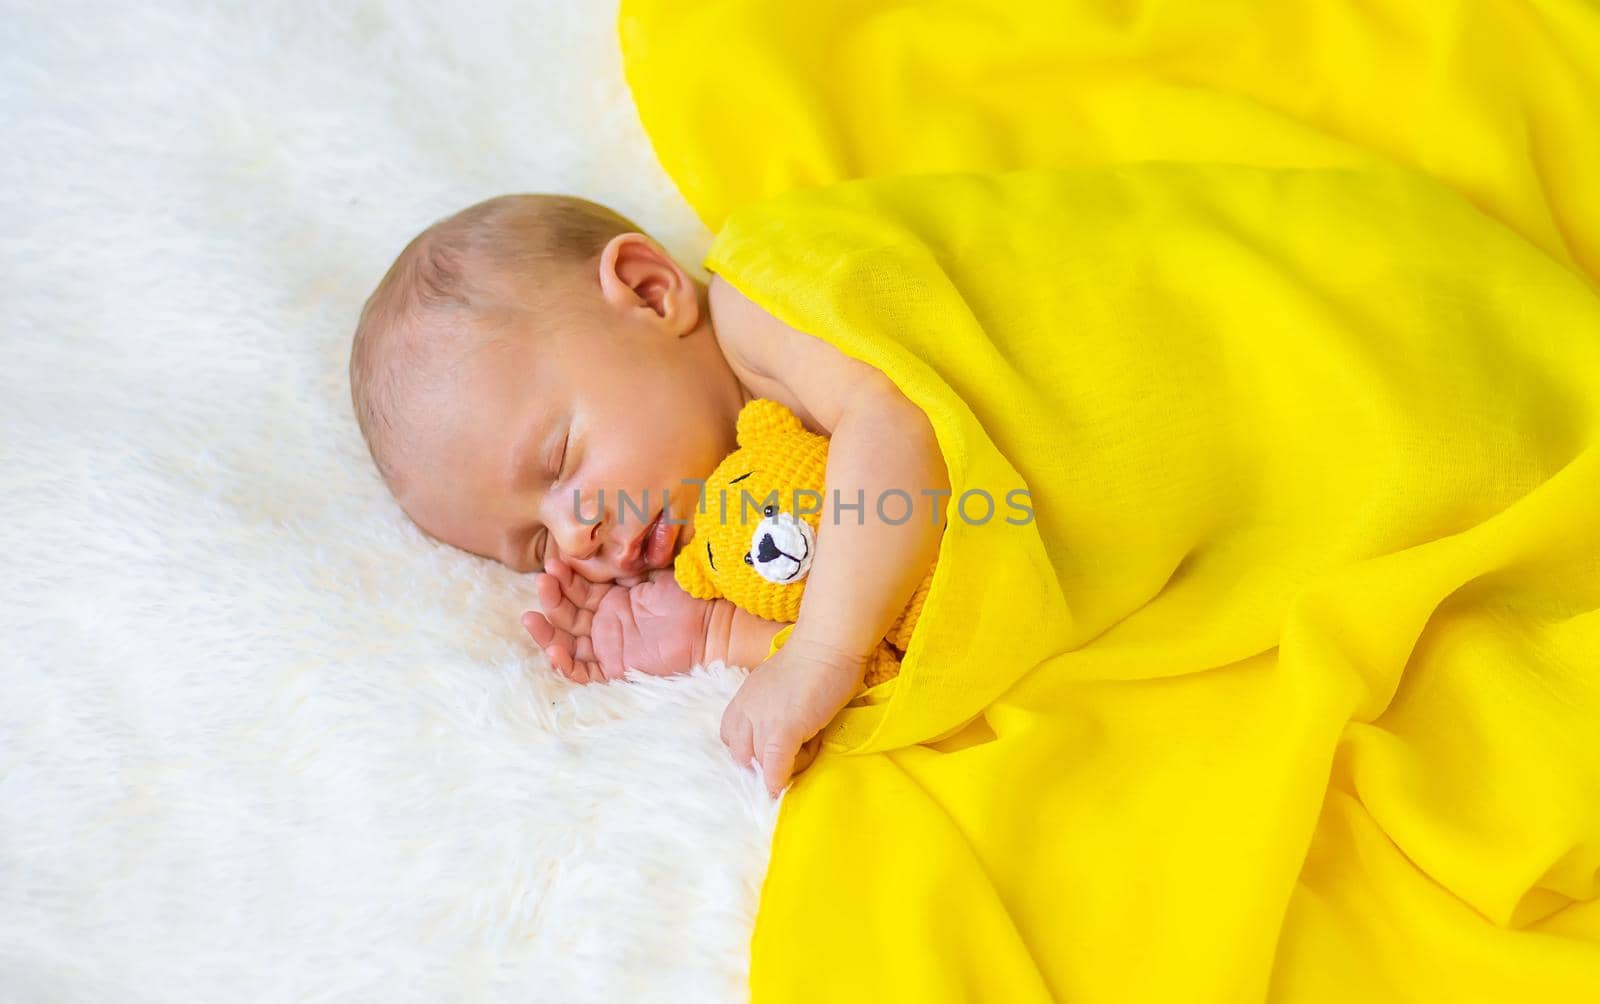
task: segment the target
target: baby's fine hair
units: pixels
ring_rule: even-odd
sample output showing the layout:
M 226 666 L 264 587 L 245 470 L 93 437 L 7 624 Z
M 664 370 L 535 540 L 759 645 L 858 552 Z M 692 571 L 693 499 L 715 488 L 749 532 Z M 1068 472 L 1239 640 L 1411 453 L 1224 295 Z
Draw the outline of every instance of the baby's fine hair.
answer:
M 456 372 L 496 319 L 514 312 L 561 316 L 551 278 L 563 269 L 594 262 L 613 236 L 639 230 L 630 220 L 599 204 L 578 197 L 552 194 L 509 194 L 485 200 L 433 223 L 407 244 L 365 302 L 356 325 L 348 368 L 352 401 L 360 432 L 386 485 L 398 491 L 407 442 L 430 426 L 436 432 L 450 410 L 440 398 L 454 383 Z

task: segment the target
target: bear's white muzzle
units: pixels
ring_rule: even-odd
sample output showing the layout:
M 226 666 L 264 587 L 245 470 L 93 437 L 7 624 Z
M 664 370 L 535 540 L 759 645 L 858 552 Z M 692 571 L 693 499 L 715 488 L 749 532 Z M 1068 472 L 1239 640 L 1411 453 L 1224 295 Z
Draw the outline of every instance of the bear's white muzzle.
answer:
M 765 580 L 779 584 L 793 583 L 805 577 L 811 566 L 815 542 L 815 531 L 804 521 L 787 512 L 779 512 L 772 516 L 763 518 L 753 531 L 749 555 L 753 567 Z

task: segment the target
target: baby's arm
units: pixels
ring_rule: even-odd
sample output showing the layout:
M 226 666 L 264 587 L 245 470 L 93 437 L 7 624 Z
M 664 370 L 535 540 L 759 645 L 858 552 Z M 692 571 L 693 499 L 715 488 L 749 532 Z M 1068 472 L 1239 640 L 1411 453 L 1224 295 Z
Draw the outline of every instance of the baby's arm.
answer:
M 935 521 L 950 490 L 944 466 L 929 420 L 876 370 L 858 380 L 855 392 L 819 414 L 833 417 L 817 549 L 796 625 L 788 643 L 835 652 L 862 668 L 935 560 L 941 527 Z M 906 499 L 910 501 L 909 517 L 896 525 L 879 516 L 879 501 L 890 520 L 906 517 Z
M 775 319 L 715 275 L 709 288 L 718 338 L 731 367 L 752 392 L 784 403 L 813 429 L 831 436 L 816 553 L 794 630 L 785 646 L 747 680 L 724 714 L 722 736 L 738 764 L 759 760 L 769 791 L 775 795 L 788 780 L 802 744 L 817 734 L 861 686 L 868 660 L 936 557 L 949 481 L 933 430 L 925 415 L 881 372 Z M 885 501 L 885 515 L 898 520 L 905 508 L 904 500 L 889 492 L 903 492 L 913 502 L 910 518 L 896 524 L 878 516 L 878 500 Z
M 757 666 L 766 659 L 773 638 L 786 624 L 766 620 L 739 608 L 725 599 L 713 600 L 708 617 L 706 639 L 699 661 L 708 662 L 720 659 L 728 664 L 749 668 Z
M 949 481 L 931 424 L 883 373 L 772 317 L 716 275 L 709 291 L 716 314 L 718 339 L 737 375 L 758 395 L 781 401 L 816 430 L 831 436 L 817 549 L 790 646 L 801 645 L 859 662 L 875 649 L 936 557 Z M 901 519 L 907 501 L 895 492 L 903 492 L 911 501 L 910 517 L 896 525 L 878 516 L 879 499 L 888 518 Z

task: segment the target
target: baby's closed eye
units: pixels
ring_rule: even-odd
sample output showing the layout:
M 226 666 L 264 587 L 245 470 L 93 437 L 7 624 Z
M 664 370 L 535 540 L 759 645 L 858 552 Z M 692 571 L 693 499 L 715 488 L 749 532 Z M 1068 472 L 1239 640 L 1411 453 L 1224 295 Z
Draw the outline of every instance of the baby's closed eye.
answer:
M 540 527 L 535 533 L 532 540 L 530 549 L 533 563 L 536 569 L 546 568 L 551 556 L 550 551 L 551 536 L 546 528 Z

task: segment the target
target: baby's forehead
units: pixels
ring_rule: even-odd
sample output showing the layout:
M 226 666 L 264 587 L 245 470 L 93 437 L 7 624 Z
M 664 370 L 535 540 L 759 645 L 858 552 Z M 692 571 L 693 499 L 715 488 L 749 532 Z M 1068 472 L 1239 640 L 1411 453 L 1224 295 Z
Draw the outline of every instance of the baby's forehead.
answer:
M 459 407 L 471 405 L 479 410 L 525 404 L 528 396 L 544 390 L 546 368 L 540 360 L 551 358 L 551 336 L 527 327 L 486 326 L 465 339 L 440 350 L 440 355 L 431 363 L 440 370 L 443 395 L 449 403 Z
M 530 395 L 579 392 L 617 381 L 619 373 L 593 334 L 596 325 L 605 323 L 594 304 L 580 294 L 557 286 L 548 290 L 537 306 L 523 302 L 510 302 L 445 322 L 449 326 L 423 333 L 427 345 L 418 348 L 429 356 L 425 364 L 436 371 L 453 404 L 459 407 L 468 401 L 485 409 L 526 406 Z

